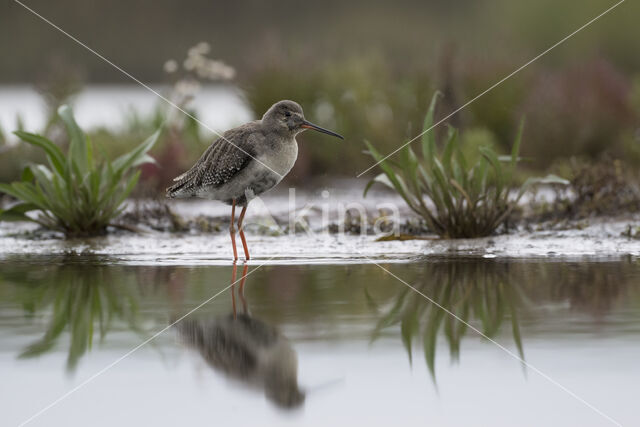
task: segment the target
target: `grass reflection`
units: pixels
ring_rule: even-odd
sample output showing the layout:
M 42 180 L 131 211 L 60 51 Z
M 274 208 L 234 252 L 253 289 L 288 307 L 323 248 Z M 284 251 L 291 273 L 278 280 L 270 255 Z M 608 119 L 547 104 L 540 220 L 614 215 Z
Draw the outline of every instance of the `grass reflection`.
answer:
M 110 344 L 124 352 L 132 347 L 228 285 L 232 271 L 226 266 L 123 266 L 106 258 L 68 256 L 63 258 L 6 259 L 0 262 L 0 330 L 7 338 L 4 347 L 24 358 L 34 358 L 48 353 L 67 354 L 67 371 L 73 372 L 81 359 L 100 344 Z M 524 357 L 527 338 L 540 340 L 571 339 L 579 332 L 593 334 L 596 340 L 604 330 L 632 338 L 640 331 L 640 294 L 638 261 L 592 262 L 457 259 L 391 265 L 389 269 L 454 314 Z M 473 331 L 374 265 L 283 266 L 264 266 L 251 275 L 251 285 L 246 290 L 252 317 L 287 333 L 293 343 L 303 340 L 322 340 L 328 344 L 341 341 L 358 342 L 390 337 L 406 349 L 411 363 L 425 363 L 435 381 L 438 346 L 456 362 L 460 357 L 465 337 L 477 339 Z M 198 309 L 197 315 L 185 320 L 216 319 L 229 314 L 229 301 L 221 297 Z M 239 310 L 245 310 L 245 300 L 237 300 Z
M 380 317 L 373 332 L 372 341 L 376 340 L 384 330 L 400 326 L 402 341 L 411 363 L 414 343 L 421 340 L 426 364 L 435 383 L 436 348 L 439 334 L 443 336 L 448 346 L 451 358 L 455 361 L 459 361 L 461 342 L 470 330 L 467 324 L 473 325 L 489 338 L 494 338 L 503 327 L 509 328 L 519 355 L 524 360 L 524 352 L 518 317 L 518 311 L 523 308 L 524 299 L 520 288 L 516 282 L 509 281 L 507 276 L 508 264 L 480 262 L 469 260 L 455 263 L 447 262 L 443 263 L 427 264 L 423 273 L 421 282 L 412 284 L 415 288 L 463 321 L 457 319 L 413 290 L 404 285 L 381 312 Z M 371 301 L 377 308 L 377 303 Z
M 18 298 L 28 316 L 41 319 L 46 323 L 44 335 L 21 351 L 19 358 L 31 358 L 40 356 L 54 349 L 57 344 L 64 342 L 63 336 L 66 330 L 69 334 L 66 369 L 71 373 L 76 369 L 78 362 L 92 347 L 96 338 L 102 343 L 115 324 L 124 324 L 125 329 L 144 335 L 138 321 L 140 293 L 138 286 L 121 273 L 114 278 L 113 268 L 98 265 L 81 269 L 73 264 L 44 269 L 38 280 L 34 280 L 33 270 L 28 270 L 13 276 L 7 281 L 19 281 Z

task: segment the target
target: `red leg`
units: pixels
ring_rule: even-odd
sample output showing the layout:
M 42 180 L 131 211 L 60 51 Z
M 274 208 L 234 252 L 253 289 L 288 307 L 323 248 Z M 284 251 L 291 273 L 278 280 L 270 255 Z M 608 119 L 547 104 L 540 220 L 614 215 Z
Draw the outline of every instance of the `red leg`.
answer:
M 246 260 L 250 260 L 250 257 L 247 244 L 242 225 L 245 214 L 248 206 L 248 201 L 247 204 L 243 207 L 238 220 L 238 228 L 242 243 L 245 255 Z
M 234 261 L 233 265 L 231 283 L 231 294 L 232 298 L 233 316 L 235 320 L 236 318 L 236 311 L 235 290 L 235 286 L 234 285 L 236 281 L 236 262 Z
M 246 300 L 244 296 L 244 287 L 248 270 L 248 264 L 245 263 L 243 269 L 241 280 L 240 282 L 238 295 L 241 300 L 243 307 L 243 311 L 246 315 L 247 313 L 247 304 Z
M 230 235 L 233 249 L 234 259 L 235 262 L 238 259 L 236 246 L 235 237 L 235 231 L 234 227 L 235 217 L 235 199 L 232 199 L 232 209 L 230 227 Z

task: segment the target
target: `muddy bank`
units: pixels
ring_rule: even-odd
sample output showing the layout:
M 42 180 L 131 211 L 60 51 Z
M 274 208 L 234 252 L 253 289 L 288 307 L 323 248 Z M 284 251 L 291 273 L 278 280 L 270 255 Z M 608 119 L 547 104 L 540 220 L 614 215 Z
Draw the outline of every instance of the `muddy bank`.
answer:
M 573 219 L 554 218 L 543 222 L 513 224 L 508 233 L 485 238 L 446 240 L 428 234 L 420 220 L 413 215 L 398 196 L 384 191 L 374 191 L 363 200 L 360 187 L 339 182 L 332 186 L 313 190 L 279 190 L 251 203 L 244 223 L 254 263 L 311 263 L 334 262 L 340 263 L 378 261 L 399 262 L 437 256 L 532 257 L 605 257 L 640 256 L 640 214 Z M 61 234 L 45 231 L 32 224 L 20 223 L 0 223 L 0 256 L 86 254 L 104 255 L 132 263 L 203 264 L 230 263 L 231 251 L 228 232 L 230 207 L 217 202 L 196 201 L 173 201 L 167 204 L 150 201 L 131 202 L 125 215 L 118 220 L 123 224 L 135 228 L 139 233 L 114 228 L 109 235 L 88 239 L 65 239 Z M 552 200 L 552 192 L 541 191 L 523 198 L 524 207 L 535 201 Z M 401 233 L 404 239 L 380 241 L 382 237 L 394 232 Z
M 521 258 L 534 257 L 607 257 L 640 256 L 640 238 L 628 236 L 630 219 L 622 220 L 599 219 L 579 229 L 540 231 L 520 231 L 510 234 L 478 239 L 441 240 L 437 239 L 376 242 L 377 236 L 322 233 L 302 233 L 273 236 L 252 232 L 250 227 L 247 234 L 253 258 L 252 263 L 338 263 L 379 261 L 390 262 L 400 262 L 435 256 L 472 256 Z M 53 235 L 32 235 L 27 232 L 35 227 L 27 225 L 9 227 L 4 223 L 0 227 L 0 256 L 29 255 L 96 254 L 117 258 L 124 262 L 138 264 L 224 264 L 230 262 L 231 252 L 228 233 L 224 232 L 189 234 L 185 233 L 147 232 L 142 234 L 118 233 L 103 237 L 79 240 L 66 240 Z M 640 218 L 635 218 L 636 224 Z

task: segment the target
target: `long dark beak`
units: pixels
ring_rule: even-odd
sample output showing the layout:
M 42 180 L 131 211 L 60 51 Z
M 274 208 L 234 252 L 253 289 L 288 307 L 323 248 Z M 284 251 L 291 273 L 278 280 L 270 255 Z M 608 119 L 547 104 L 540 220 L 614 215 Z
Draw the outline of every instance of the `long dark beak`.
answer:
M 303 124 L 300 126 L 305 129 L 310 129 L 340 138 L 340 139 L 344 139 L 342 136 L 334 132 L 316 125 L 306 120 L 303 120 Z

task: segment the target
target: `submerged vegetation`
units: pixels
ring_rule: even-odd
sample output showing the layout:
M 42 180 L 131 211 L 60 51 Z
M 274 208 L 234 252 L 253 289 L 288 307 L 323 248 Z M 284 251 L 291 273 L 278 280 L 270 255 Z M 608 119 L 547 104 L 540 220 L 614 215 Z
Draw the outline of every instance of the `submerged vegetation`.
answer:
M 28 166 L 23 172 L 21 181 L 8 184 L 0 184 L 0 192 L 13 196 L 22 202 L 8 209 L 0 211 L 0 220 L 9 221 L 33 221 L 47 228 L 63 232 L 69 236 L 104 234 L 110 222 L 124 210 L 123 203 L 138 181 L 141 172 L 134 169 L 141 164 L 153 162 L 152 158 L 147 154 L 158 138 L 159 130 L 137 147 L 113 160 L 99 157 L 90 139 L 80 128 L 74 118 L 71 108 L 65 105 L 59 108 L 59 116 L 65 126 L 68 137 L 68 151 L 66 156 L 59 147 L 50 140 L 42 136 L 18 130 L 15 134 L 25 142 L 43 150 L 46 154 L 48 166 L 41 164 Z M 39 217 L 33 217 L 26 214 L 32 211 L 40 213 Z
M 478 147 L 480 156 L 470 164 L 458 139 L 458 131 L 450 125 L 442 153 L 438 152 L 435 135 L 431 130 L 434 125 L 434 111 L 439 94 L 435 93 L 424 122 L 422 141 L 422 158 L 418 157 L 409 144 L 402 148 L 396 159 L 386 158 L 371 143 L 366 142 L 370 154 L 384 172 L 371 181 L 365 190 L 365 195 L 372 184 L 376 182 L 383 183 L 396 191 L 413 211 L 425 219 L 430 230 L 445 238 L 470 238 L 488 236 L 504 223 L 526 190 L 534 183 L 568 183 L 554 174 L 543 178 L 529 178 L 516 191 L 515 197 L 511 193 L 515 183 L 514 176 L 519 157 L 523 123 L 513 144 L 510 156 L 498 156 L 494 150 L 487 146 Z

